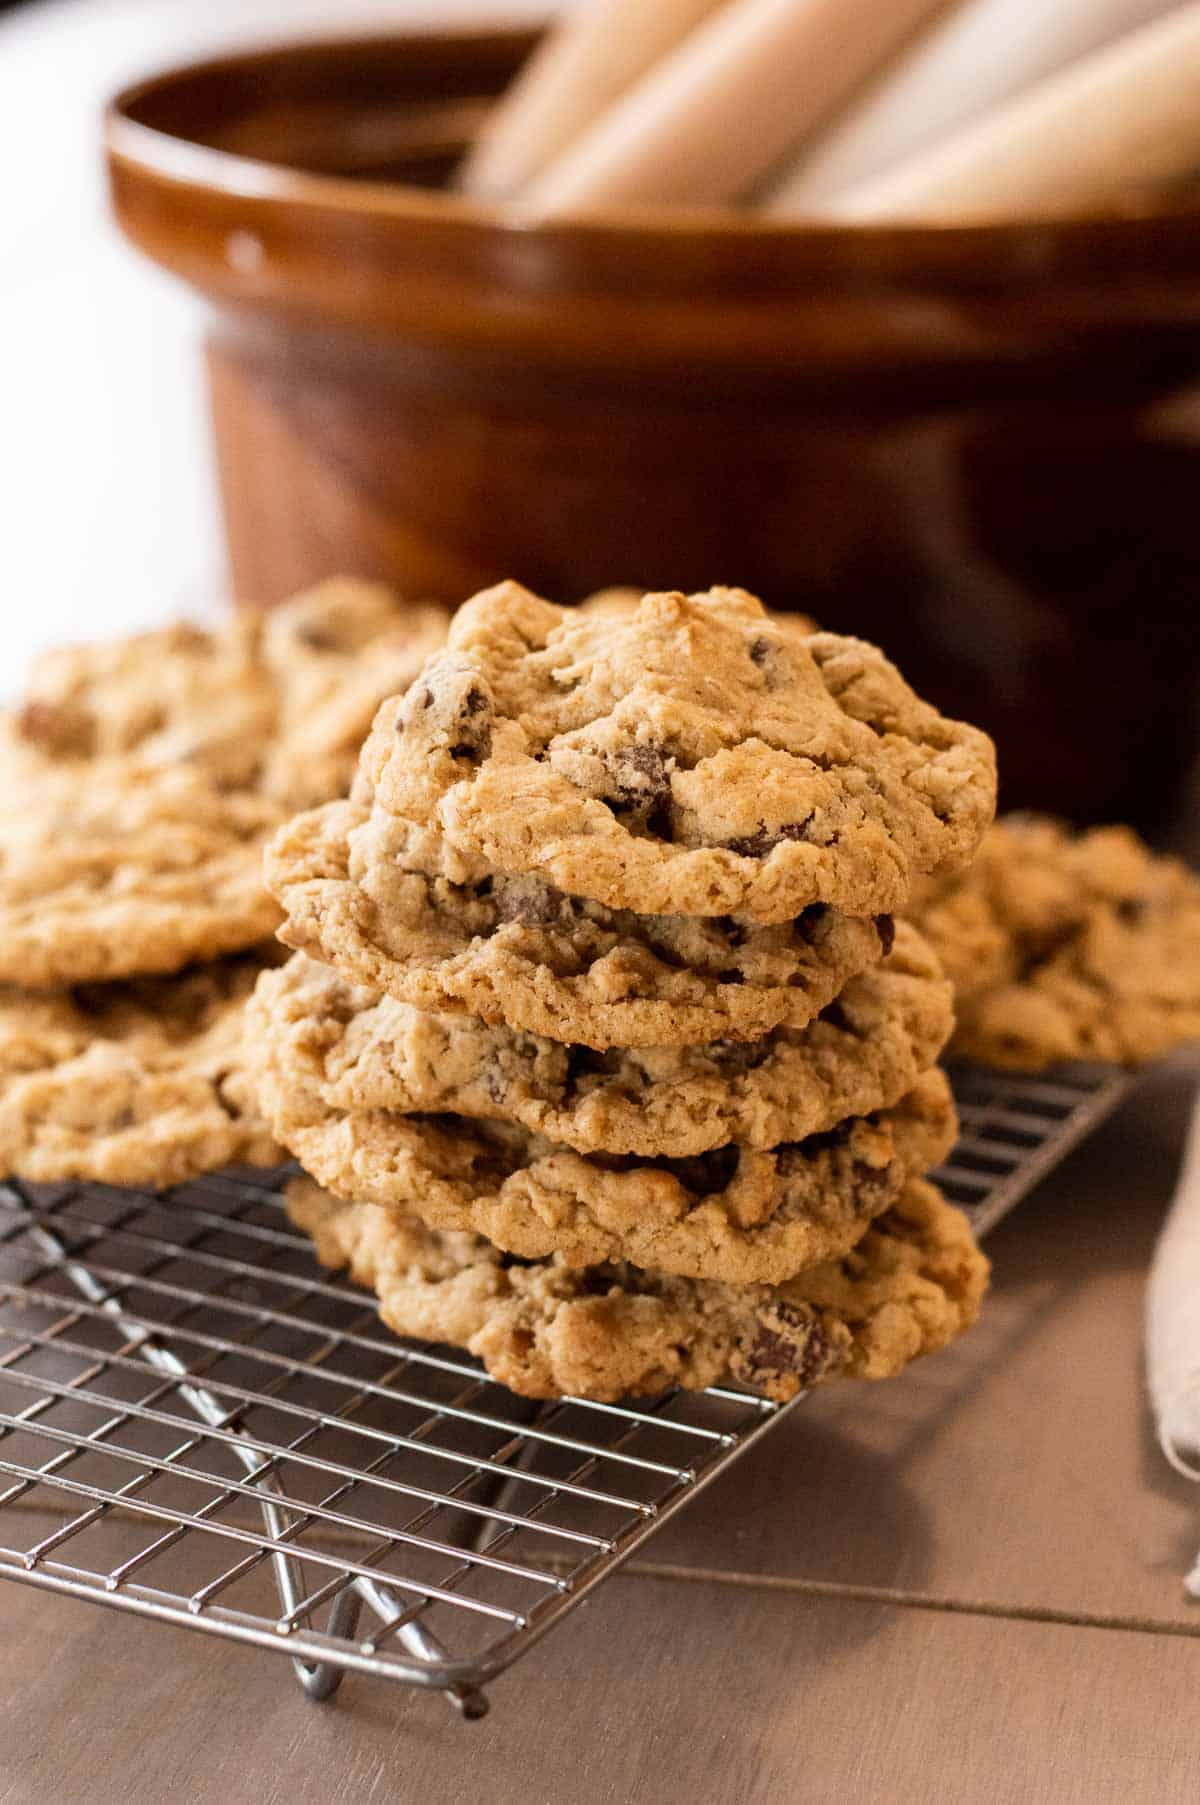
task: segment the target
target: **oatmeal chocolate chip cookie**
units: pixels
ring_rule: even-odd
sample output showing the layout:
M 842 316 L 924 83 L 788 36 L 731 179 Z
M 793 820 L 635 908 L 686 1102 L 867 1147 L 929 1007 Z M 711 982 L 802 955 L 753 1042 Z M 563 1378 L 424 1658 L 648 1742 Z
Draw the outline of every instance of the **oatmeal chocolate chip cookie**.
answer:
M 561 609 L 508 582 L 469 601 L 453 620 L 446 650 L 431 659 L 409 692 L 381 709 L 360 765 L 380 809 L 420 825 L 435 819 L 451 846 L 506 872 L 538 872 L 564 891 L 614 908 L 781 923 L 819 902 L 861 916 L 892 910 L 904 904 L 915 875 L 958 868 L 970 859 L 995 808 L 994 753 L 988 737 L 921 702 L 878 650 L 856 639 L 783 631 L 754 598 L 738 590 L 647 596 L 634 613 Z
M 730 1144 L 684 1160 L 578 1153 L 516 1125 L 445 1115 L 405 1116 L 381 1110 L 325 1117 L 311 1124 L 289 1123 L 285 1144 L 310 1174 L 339 1197 L 415 1212 L 433 1227 L 480 1232 L 504 1250 L 527 1259 L 557 1254 L 576 1267 L 616 1257 L 663 1272 L 743 1283 L 777 1283 L 821 1259 L 839 1256 L 896 1197 L 907 1179 L 938 1163 L 955 1140 L 955 1112 L 944 1075 L 935 1068 L 893 1110 L 845 1121 L 828 1133 L 763 1151 Z M 260 1099 L 276 1136 L 282 1136 L 270 1089 L 260 1089 Z
M 435 606 L 401 606 L 393 592 L 382 585 L 333 578 L 268 613 L 262 626 L 261 661 L 277 699 L 277 721 L 262 763 L 261 789 L 294 811 L 349 793 L 360 748 L 382 701 L 405 690 L 429 655 L 445 641 L 449 612 Z
M 225 788 L 258 788 L 292 810 L 348 793 L 360 747 L 381 701 L 402 691 L 445 636 L 449 615 L 438 607 L 404 607 L 389 589 L 339 577 L 319 585 L 265 614 L 242 612 L 211 629 L 185 622 L 123 638 L 55 649 L 36 660 L 23 698 L 7 721 L 5 752 L 37 766 L 82 768 L 91 760 L 133 754 L 147 766 L 195 765 Z
M 243 788 L 254 781 L 262 751 L 274 728 L 275 702 L 257 657 L 257 618 L 242 614 L 215 631 L 185 621 L 125 637 L 51 649 L 34 662 L 23 697 L 9 720 L 15 746 L 51 765 L 78 767 L 97 759 L 134 754 L 147 766 L 195 764 L 220 784 Z
M 759 1042 L 717 1041 L 694 1047 L 596 1051 L 460 1016 L 433 1014 L 349 982 L 329 966 L 297 954 L 284 969 L 264 974 L 250 1010 L 255 1053 L 266 1105 L 285 1139 L 293 1128 L 363 1111 L 442 1113 L 513 1122 L 578 1151 L 684 1157 L 732 1142 L 766 1148 L 834 1128 L 840 1121 L 895 1104 L 936 1059 L 953 1026 L 950 986 L 914 928 L 902 923 L 889 961 L 853 981 L 805 1030 L 778 1029 Z
M 303 1177 L 288 1186 L 288 1210 L 294 1222 L 312 1237 L 320 1260 L 376 1292 L 383 1319 L 397 1334 L 459 1346 L 481 1359 L 491 1376 L 520 1394 L 543 1399 L 566 1395 L 604 1401 L 681 1386 L 695 1390 L 731 1378 L 782 1402 L 825 1377 L 892 1377 L 916 1357 L 941 1349 L 973 1324 L 987 1285 L 988 1266 L 964 1218 L 929 1184 L 915 1181 L 843 1258 L 813 1267 L 782 1285 L 742 1287 L 664 1276 L 621 1263 L 578 1269 L 554 1259 L 514 1264 L 479 1236 L 431 1230 L 416 1218 L 364 1204 L 339 1203 Z
M 831 1002 L 849 979 L 876 963 L 892 942 L 892 918 L 859 919 L 817 905 L 792 922 L 765 927 L 734 919 L 642 915 L 567 896 L 537 877 L 488 874 L 459 883 L 430 871 L 429 835 L 353 803 L 329 805 L 293 819 L 270 844 L 264 866 L 267 885 L 284 907 L 284 943 L 331 962 L 348 978 L 428 1010 L 460 1013 L 594 1049 L 694 1044 L 718 1039 L 753 1040 L 781 1025 L 802 1027 Z
M 272 935 L 279 910 L 261 885 L 263 843 L 281 819 L 277 805 L 244 791 L 222 792 L 194 768 L 159 770 L 131 758 L 96 759 L 84 782 L 72 769 L 45 773 L 0 805 L 0 983 L 46 988 L 179 969 L 192 962 L 242 950 Z
M 283 1158 L 257 1108 L 244 1057 L 244 1012 L 263 960 L 251 954 L 174 976 L 42 994 L 0 989 L 0 1172 L 38 1183 L 72 1180 L 162 1188 L 230 1164 L 271 1165 Z
M 1078 832 L 1048 818 L 1012 815 L 990 829 L 974 867 L 956 879 L 927 887 L 913 904 L 921 925 L 941 955 L 956 989 L 956 1050 L 987 1065 L 1036 1072 L 1057 1061 L 1079 1059 L 1138 1065 L 1200 1035 L 1200 880 L 1176 859 L 1155 856 L 1125 827 Z

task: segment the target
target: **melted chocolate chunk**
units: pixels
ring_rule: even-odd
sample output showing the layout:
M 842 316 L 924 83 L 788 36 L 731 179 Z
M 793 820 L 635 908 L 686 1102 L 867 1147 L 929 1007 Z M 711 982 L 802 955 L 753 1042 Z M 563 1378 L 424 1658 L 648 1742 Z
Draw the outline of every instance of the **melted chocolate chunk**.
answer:
M 567 900 L 564 893 L 534 877 L 513 876 L 500 878 L 493 886 L 497 923 L 517 922 L 528 925 L 549 925 L 562 917 Z
M 491 747 L 491 723 L 492 709 L 489 700 L 478 686 L 472 684 L 466 691 L 458 706 L 455 719 L 455 742 L 450 748 L 450 756 L 478 762 L 487 757 Z
M 760 1313 L 753 1338 L 739 1350 L 735 1373 L 751 1385 L 783 1376 L 794 1376 L 802 1389 L 814 1382 L 829 1368 L 833 1351 L 828 1337 L 819 1323 L 800 1306 L 781 1299 L 769 1305 Z
M 659 794 L 668 786 L 669 762 L 663 750 L 656 746 L 639 743 L 611 753 L 608 760 L 609 767 L 616 779 L 616 796 L 624 801 L 634 801 L 648 794 Z
M 884 958 L 888 957 L 893 949 L 896 930 L 893 916 L 889 914 L 883 914 L 873 918 L 880 941 Z
M 877 1215 L 891 1200 L 895 1192 L 900 1170 L 892 1160 L 880 1167 L 861 1160 L 854 1160 L 851 1170 L 854 1209 L 860 1215 Z M 780 1145 L 775 1151 L 777 1173 L 784 1178 L 791 1175 L 825 1152 L 835 1151 L 847 1143 L 853 1124 L 846 1123 L 828 1131 L 812 1135 L 802 1141 Z
M 727 849 L 742 857 L 765 858 L 777 846 L 785 842 L 803 842 L 807 836 L 806 831 L 813 818 L 811 812 L 803 821 L 784 824 L 773 830 L 762 829 L 754 835 L 742 837 L 725 843 Z
M 627 818 L 626 826 L 663 839 L 669 837 L 671 829 L 670 811 L 671 799 L 670 774 L 673 762 L 662 748 L 652 745 L 636 744 L 607 753 L 606 762 L 612 782 L 605 798 L 616 812 Z

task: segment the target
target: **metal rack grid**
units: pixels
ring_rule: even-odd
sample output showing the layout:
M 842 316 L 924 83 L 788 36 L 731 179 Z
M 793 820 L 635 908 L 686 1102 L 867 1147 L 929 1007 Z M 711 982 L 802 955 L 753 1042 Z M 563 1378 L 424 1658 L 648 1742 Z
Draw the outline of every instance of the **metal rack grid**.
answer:
M 539 1407 L 518 1399 L 453 1350 L 397 1341 L 379 1326 L 370 1297 L 319 1272 L 306 1239 L 286 1223 L 277 1189 L 282 1177 L 223 1173 L 163 1195 L 95 1186 L 0 1186 L 0 1575 L 289 1654 L 309 1694 L 328 1697 L 348 1669 L 443 1690 L 467 1717 L 487 1710 L 481 1686 L 509 1665 L 685 1504 L 802 1402 L 777 1406 L 732 1388 L 670 1393 L 642 1407 L 596 1405 L 569 1398 Z M 1033 1082 L 959 1068 L 954 1074 L 965 1134 L 939 1179 L 985 1232 L 1120 1099 L 1130 1084 L 1124 1074 L 1076 1067 Z
M 957 1061 L 948 1068 L 960 1121 L 960 1136 L 947 1162 L 930 1175 L 949 1199 L 968 1212 L 976 1235 L 982 1237 L 1118 1106 L 1134 1087 L 1135 1075 L 1106 1065 L 1064 1064 L 1041 1076 L 1007 1074 Z

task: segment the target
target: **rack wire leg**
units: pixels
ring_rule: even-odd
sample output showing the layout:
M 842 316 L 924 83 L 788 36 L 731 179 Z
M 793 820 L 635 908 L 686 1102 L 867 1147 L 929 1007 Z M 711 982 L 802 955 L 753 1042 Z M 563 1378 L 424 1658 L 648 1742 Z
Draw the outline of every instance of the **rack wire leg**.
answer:
M 300 1685 L 306 1696 L 315 1702 L 325 1702 L 333 1698 L 340 1686 L 346 1670 L 328 1661 L 313 1663 L 295 1658 L 292 1664 Z M 349 1638 L 354 1635 L 362 1603 L 357 1592 L 350 1587 L 338 1595 L 331 1610 L 328 1623 L 328 1634 Z

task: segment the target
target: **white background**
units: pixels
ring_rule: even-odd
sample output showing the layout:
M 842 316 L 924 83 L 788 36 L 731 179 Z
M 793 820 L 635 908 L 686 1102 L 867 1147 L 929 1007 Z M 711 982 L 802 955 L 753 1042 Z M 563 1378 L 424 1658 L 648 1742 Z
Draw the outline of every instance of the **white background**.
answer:
M 0 16 L 0 417 L 3 443 L 0 692 L 12 691 L 30 651 L 44 644 L 207 608 L 223 593 L 225 578 L 197 344 L 200 304 L 125 246 L 107 217 L 99 128 L 102 104 L 119 86 L 159 68 L 230 45 L 263 42 L 298 32 L 330 34 L 409 21 L 530 20 L 549 10 L 537 0 L 216 0 L 42 0 Z

